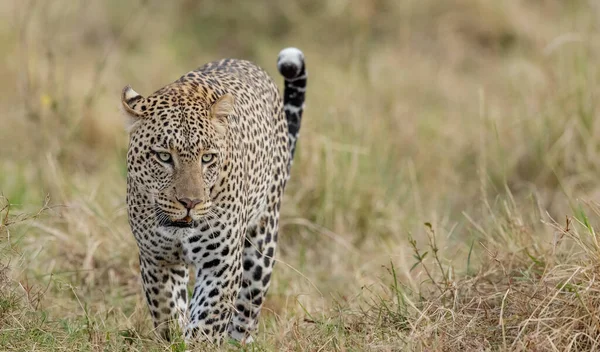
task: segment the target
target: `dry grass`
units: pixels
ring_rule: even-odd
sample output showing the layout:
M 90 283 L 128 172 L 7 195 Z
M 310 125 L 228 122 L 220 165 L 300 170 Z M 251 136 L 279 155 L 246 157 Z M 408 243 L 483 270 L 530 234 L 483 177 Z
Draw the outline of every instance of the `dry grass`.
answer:
M 0 2 L 0 50 L 4 53 L 0 73 L 0 294 L 0 350 L 184 351 L 181 340 L 169 345 L 153 339 L 149 317 L 140 292 L 136 247 L 128 227 L 125 209 L 125 154 L 127 138 L 118 108 L 119 90 L 128 83 L 145 95 L 207 61 L 223 57 L 241 57 L 255 61 L 276 77 L 275 56 L 283 46 L 296 45 L 305 51 L 310 71 L 308 103 L 292 178 L 284 201 L 279 259 L 255 344 L 249 350 L 503 351 L 600 350 L 600 240 L 596 231 L 599 224 L 600 124 L 596 107 L 600 74 L 600 7 L 594 1 L 378 0 L 227 3 L 219 1 L 6 1 Z

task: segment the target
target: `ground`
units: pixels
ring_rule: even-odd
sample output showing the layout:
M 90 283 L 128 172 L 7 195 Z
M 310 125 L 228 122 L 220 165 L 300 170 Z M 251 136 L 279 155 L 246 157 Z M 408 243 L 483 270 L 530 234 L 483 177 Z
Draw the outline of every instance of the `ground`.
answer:
M 119 112 L 119 90 L 128 83 L 145 96 L 203 63 L 225 57 L 250 58 L 282 83 L 274 66 L 280 49 L 292 45 L 303 49 L 310 72 L 305 115 L 289 186 L 284 200 L 278 261 L 256 340 L 250 348 L 228 343 L 225 348 L 264 351 L 373 351 L 600 350 L 600 264 L 600 241 L 596 231 L 600 222 L 600 123 L 596 106 L 600 75 L 600 6 L 593 1 L 379 0 L 344 1 L 250 2 L 234 6 L 220 1 L 139 2 L 11 1 L 0 2 L 0 78 L 0 350 L 184 351 L 181 340 L 166 343 L 155 340 L 141 291 L 135 242 L 128 227 L 125 208 L 125 176 L 126 124 Z

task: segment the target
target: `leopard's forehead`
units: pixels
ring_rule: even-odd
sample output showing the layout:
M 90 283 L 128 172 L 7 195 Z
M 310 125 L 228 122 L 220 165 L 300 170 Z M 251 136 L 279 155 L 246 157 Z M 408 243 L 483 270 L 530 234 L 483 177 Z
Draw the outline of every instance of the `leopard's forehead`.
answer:
M 175 151 L 182 157 L 195 158 L 203 150 L 216 148 L 217 142 L 217 136 L 210 120 L 210 104 L 196 94 L 183 87 L 166 87 L 149 96 L 145 103 L 145 117 L 139 131 L 150 148 L 162 148 Z

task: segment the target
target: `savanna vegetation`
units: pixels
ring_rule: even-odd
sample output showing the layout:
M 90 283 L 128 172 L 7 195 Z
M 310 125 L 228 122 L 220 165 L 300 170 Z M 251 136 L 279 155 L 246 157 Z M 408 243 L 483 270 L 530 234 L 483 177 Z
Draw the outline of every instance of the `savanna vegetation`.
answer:
M 159 351 L 210 350 L 211 346 L 184 346 L 180 338 L 169 343 L 156 340 L 141 291 L 136 244 L 127 225 L 125 186 L 127 136 L 119 109 L 121 88 L 130 83 L 140 94 L 148 94 L 206 62 L 225 57 L 248 58 L 265 68 L 281 84 L 275 65 L 277 52 L 285 46 L 297 46 L 305 52 L 309 73 L 307 104 L 296 159 L 284 202 L 278 261 L 255 344 L 243 347 L 229 341 L 223 349 L 259 351 L 600 351 L 600 124 L 597 100 L 600 96 L 600 3 L 589 0 L 467 0 L 247 1 L 136 1 L 6 0 L 0 2 L 0 330 L 0 351 Z

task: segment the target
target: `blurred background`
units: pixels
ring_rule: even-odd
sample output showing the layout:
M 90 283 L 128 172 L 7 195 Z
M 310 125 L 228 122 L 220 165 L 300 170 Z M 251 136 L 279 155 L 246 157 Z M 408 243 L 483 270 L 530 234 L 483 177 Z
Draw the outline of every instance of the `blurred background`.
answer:
M 427 274 L 419 264 L 436 254 L 443 277 L 468 275 L 493 252 L 508 257 L 525 249 L 533 256 L 551 244 L 556 230 L 551 224 L 571 216 L 590 226 L 598 221 L 591 215 L 599 196 L 600 124 L 597 117 L 600 41 L 600 3 L 592 0 L 426 0 L 234 1 L 224 0 L 138 1 L 6 0 L 0 2 L 0 216 L 1 261 L 5 283 L 0 285 L 0 344 L 11 350 L 36 344 L 43 349 L 168 348 L 150 341 L 151 324 L 140 290 L 137 248 L 128 226 L 125 204 L 125 157 L 128 139 L 119 109 L 121 89 L 128 84 L 145 96 L 209 61 L 227 57 L 250 59 L 267 70 L 282 87 L 275 65 L 279 50 L 292 45 L 304 51 L 309 75 L 307 101 L 296 159 L 283 205 L 282 225 L 276 270 L 262 318 L 257 347 L 269 350 L 365 349 L 393 350 L 406 341 L 405 317 L 387 326 L 383 336 L 375 329 L 353 330 L 352 319 L 373 307 L 401 305 L 398 284 L 408 296 L 426 297 Z

